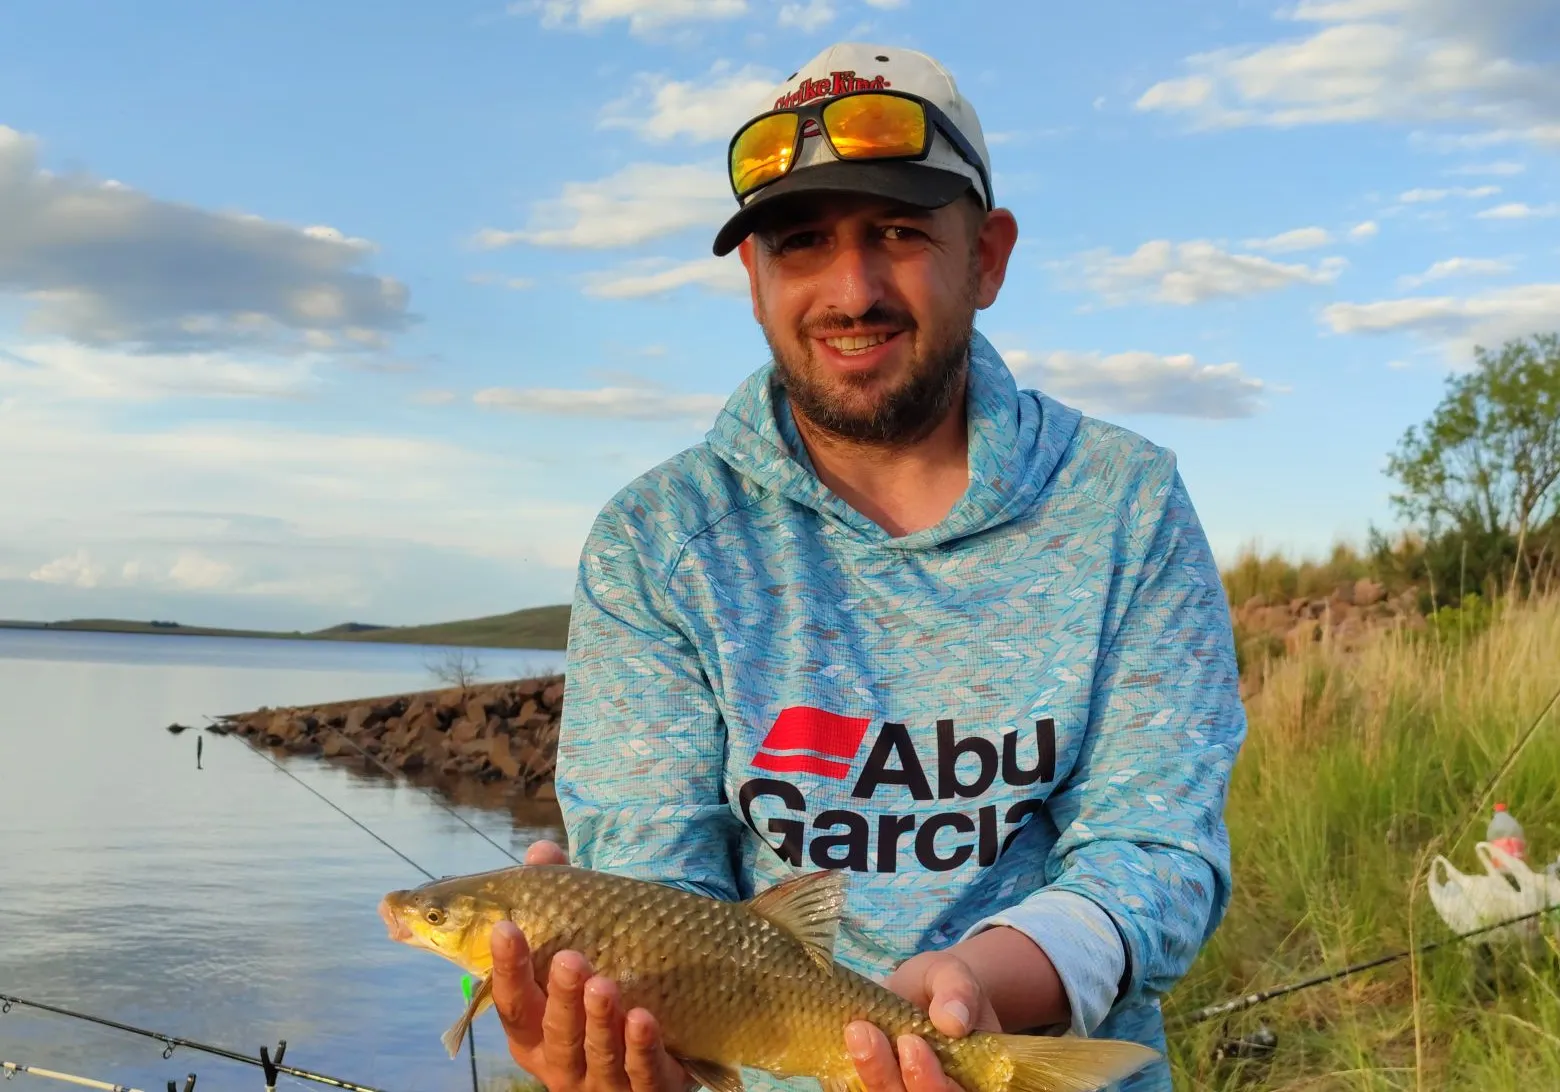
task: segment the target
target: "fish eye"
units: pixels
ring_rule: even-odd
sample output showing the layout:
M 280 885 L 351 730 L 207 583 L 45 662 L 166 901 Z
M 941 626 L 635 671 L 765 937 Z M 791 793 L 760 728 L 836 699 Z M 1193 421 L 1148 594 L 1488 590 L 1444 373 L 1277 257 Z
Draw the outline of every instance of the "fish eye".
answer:
M 445 918 L 443 911 L 437 908 L 431 908 L 425 912 L 425 918 L 429 924 L 436 926 L 442 924 Z

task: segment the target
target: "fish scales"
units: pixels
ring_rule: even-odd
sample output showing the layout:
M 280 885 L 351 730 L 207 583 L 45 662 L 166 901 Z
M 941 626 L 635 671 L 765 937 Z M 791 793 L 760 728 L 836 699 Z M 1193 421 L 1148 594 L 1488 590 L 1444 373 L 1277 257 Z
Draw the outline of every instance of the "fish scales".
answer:
M 919 1035 L 934 1049 L 949 1077 L 971 1092 L 1056 1092 L 1096 1088 L 1142 1066 L 1156 1054 L 1134 1043 L 979 1033 L 954 1038 L 938 1031 L 925 1012 L 886 988 L 834 961 L 832 949 L 846 878 L 840 871 L 802 874 L 744 902 L 725 902 L 664 885 L 568 866 L 523 866 L 436 882 L 387 895 L 380 908 L 394 939 L 431 949 L 475 974 L 491 972 L 491 926 L 506 918 L 515 922 L 527 937 L 540 983 L 553 956 L 564 950 L 578 951 L 598 974 L 617 982 L 624 1010 L 641 1006 L 657 1016 L 668 1051 L 683 1061 L 703 1084 L 728 1092 L 740 1087 L 739 1067 L 762 1069 L 782 1078 L 814 1077 L 830 1092 L 862 1087 L 844 1044 L 844 1026 L 855 1019 L 875 1024 L 894 1042 L 901 1033 Z M 484 978 L 481 1001 L 474 997 L 463 1023 L 490 1003 Z M 465 1027 L 458 1024 L 445 1039 L 453 1052 Z

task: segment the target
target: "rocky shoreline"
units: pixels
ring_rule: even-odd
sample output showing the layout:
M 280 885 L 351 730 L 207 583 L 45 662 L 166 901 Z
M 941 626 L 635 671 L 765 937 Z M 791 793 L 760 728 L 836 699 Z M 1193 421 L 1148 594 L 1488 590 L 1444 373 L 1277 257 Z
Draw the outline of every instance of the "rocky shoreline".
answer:
M 504 795 L 538 801 L 554 801 L 553 774 L 564 687 L 562 674 L 302 707 L 269 708 L 218 717 L 209 731 L 245 737 L 250 743 L 294 755 L 313 755 L 422 779 L 472 780 L 504 791 Z

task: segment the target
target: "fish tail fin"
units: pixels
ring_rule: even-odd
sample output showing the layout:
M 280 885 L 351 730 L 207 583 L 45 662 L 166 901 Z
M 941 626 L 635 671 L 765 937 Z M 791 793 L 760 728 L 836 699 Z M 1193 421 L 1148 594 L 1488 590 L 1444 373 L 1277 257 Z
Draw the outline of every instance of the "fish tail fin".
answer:
M 1094 1092 L 1129 1076 L 1160 1057 L 1157 1051 L 1138 1043 L 1119 1040 L 1093 1039 L 1070 1035 L 1057 1036 L 999 1034 L 995 1036 L 1012 1064 L 1012 1074 L 1004 1092 Z
M 457 1056 L 461 1045 L 473 1022 L 492 1002 L 491 990 L 492 978 L 491 973 L 482 977 L 475 987 L 465 1009 L 460 1017 L 442 1037 L 441 1041 L 452 1059 Z

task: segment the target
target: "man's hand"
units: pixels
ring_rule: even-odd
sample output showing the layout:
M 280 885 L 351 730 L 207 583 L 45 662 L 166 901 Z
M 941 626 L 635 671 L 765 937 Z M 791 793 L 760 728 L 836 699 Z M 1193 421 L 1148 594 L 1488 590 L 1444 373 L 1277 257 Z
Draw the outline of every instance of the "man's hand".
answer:
M 623 1013 L 617 985 L 609 979 L 594 975 L 580 952 L 560 951 L 550 963 L 545 993 L 539 984 L 525 937 L 512 922 L 503 922 L 494 928 L 491 941 L 494 962 L 492 994 L 514 1061 L 546 1086 L 549 1092 L 683 1092 L 693 1083 L 681 1066 L 666 1053 L 655 1018 L 641 1007 Z M 554 842 L 533 843 L 525 855 L 525 864 L 567 864 L 567 855 Z
M 1057 973 L 1044 952 L 1024 935 L 1004 926 L 986 930 L 943 951 L 922 953 L 899 965 L 884 986 L 928 1012 L 934 1026 L 948 1036 L 961 1037 L 976 1029 L 987 1031 L 1021 1030 L 1069 1020 L 1068 1003 Z M 960 1087 L 945 1075 L 931 1047 L 919 1036 L 900 1037 L 897 1060 L 885 1034 L 870 1022 L 856 1021 L 845 1028 L 846 1047 L 868 1092 L 960 1092 Z
M 898 967 L 884 985 L 929 1013 L 934 1026 L 948 1036 L 961 1037 L 972 1030 L 1001 1031 L 1001 1026 L 984 988 L 969 965 L 952 950 L 919 954 Z M 899 1037 L 897 1059 L 885 1033 L 867 1021 L 849 1023 L 845 1031 L 846 1045 L 868 1092 L 960 1092 L 959 1086 L 945 1075 L 931 1047 L 919 1036 L 908 1035 Z

